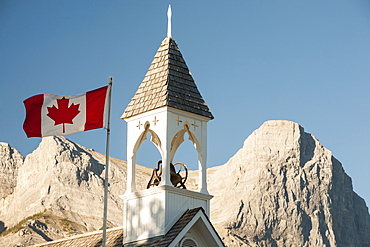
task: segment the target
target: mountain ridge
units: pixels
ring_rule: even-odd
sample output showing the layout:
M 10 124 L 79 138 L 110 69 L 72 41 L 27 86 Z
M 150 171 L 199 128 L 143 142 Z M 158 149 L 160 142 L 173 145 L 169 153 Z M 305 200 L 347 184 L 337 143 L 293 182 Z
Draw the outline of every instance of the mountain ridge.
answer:
M 227 201 L 232 213 L 227 213 L 221 209 L 213 219 L 216 228 L 224 230 L 221 235 L 226 236 L 225 242 L 232 246 L 238 246 L 242 244 L 253 246 L 279 246 L 370 246 L 370 218 L 365 202 L 353 192 L 351 180 L 344 170 L 341 164 L 332 155 L 313 135 L 306 133 L 300 125 L 289 121 L 267 121 L 246 139 L 242 148 L 224 165 L 212 174 L 210 181 L 210 192 L 216 196 L 220 194 Z M 217 185 L 217 181 L 223 177 L 234 178 L 233 190 L 228 186 Z M 212 200 L 210 208 L 223 208 L 223 203 L 218 200 Z M 342 222 L 346 223 L 351 227 L 343 227 Z M 222 222 L 221 228 L 218 222 Z
M 305 132 L 299 124 L 284 120 L 272 120 L 266 122 L 246 139 L 243 146 L 223 165 L 207 169 L 209 193 L 215 196 L 211 201 L 211 221 L 227 246 L 370 246 L 370 218 L 365 201 L 353 191 L 351 178 L 346 174 L 340 162 L 312 135 Z M 43 139 L 38 148 L 21 162 L 22 157 L 15 155 L 13 160 L 17 160 L 17 182 L 13 192 L 1 199 L 0 223 L 3 222 L 3 228 L 10 228 L 27 217 L 31 217 L 20 230 L 0 238 L 6 245 L 17 244 L 23 246 L 99 229 L 101 226 L 102 210 L 103 181 L 105 156 L 70 141 L 63 137 L 49 137 Z M 108 220 L 110 226 L 121 226 L 123 219 L 122 203 L 119 197 L 125 192 L 126 162 L 110 157 L 111 167 L 109 177 L 110 189 Z M 137 180 L 139 189 L 144 189 L 152 171 L 148 167 L 137 166 L 138 175 Z M 194 191 L 197 186 L 197 171 L 192 171 L 186 187 Z M 13 163 L 7 157 L 9 167 Z

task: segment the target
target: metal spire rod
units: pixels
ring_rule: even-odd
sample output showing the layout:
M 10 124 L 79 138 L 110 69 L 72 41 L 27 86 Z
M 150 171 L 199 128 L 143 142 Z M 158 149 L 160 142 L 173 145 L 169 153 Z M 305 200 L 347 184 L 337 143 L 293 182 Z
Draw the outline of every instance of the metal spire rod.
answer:
M 170 38 L 172 37 L 172 32 L 171 21 L 172 13 L 171 6 L 169 5 L 167 13 L 168 21 L 167 37 L 171 37 Z
M 111 105 L 112 91 L 113 77 L 110 76 L 108 79 L 108 86 L 109 84 L 108 91 L 108 106 L 107 129 L 106 151 L 106 160 L 105 164 L 106 164 L 105 170 L 104 191 L 104 206 L 103 225 L 102 247 L 106 247 L 106 239 L 107 221 L 107 217 L 108 197 L 108 186 L 109 160 L 110 139 L 110 125 Z

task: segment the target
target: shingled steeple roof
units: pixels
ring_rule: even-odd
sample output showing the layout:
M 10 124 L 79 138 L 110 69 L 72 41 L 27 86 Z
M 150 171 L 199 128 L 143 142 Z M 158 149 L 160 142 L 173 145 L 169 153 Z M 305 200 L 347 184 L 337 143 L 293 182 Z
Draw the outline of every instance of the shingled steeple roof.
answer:
M 162 42 L 145 77 L 139 87 L 136 93 L 122 115 L 122 118 L 125 119 L 148 111 L 167 106 L 206 117 L 212 119 L 214 118 L 211 112 L 197 88 L 195 83 L 189 70 L 175 41 L 172 37 L 168 36 Z

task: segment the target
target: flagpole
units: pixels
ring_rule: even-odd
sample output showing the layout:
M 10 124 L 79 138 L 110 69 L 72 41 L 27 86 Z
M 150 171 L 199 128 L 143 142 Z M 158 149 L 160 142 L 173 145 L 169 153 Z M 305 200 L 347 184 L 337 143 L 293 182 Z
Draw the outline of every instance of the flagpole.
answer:
M 108 79 L 108 86 L 109 84 L 108 91 L 108 108 L 107 127 L 106 152 L 106 162 L 104 186 L 104 207 L 103 224 L 103 228 L 102 247 L 106 247 L 106 240 L 107 220 L 107 216 L 108 196 L 108 183 L 109 163 L 109 159 L 110 139 L 110 124 L 111 104 L 111 96 L 113 80 L 113 77 L 110 76 Z

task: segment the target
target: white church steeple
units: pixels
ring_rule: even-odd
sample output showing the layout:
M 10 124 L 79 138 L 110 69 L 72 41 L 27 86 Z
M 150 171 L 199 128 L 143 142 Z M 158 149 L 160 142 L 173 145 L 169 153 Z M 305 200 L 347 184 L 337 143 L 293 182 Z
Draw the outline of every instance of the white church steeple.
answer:
M 163 171 L 163 175 L 161 179 L 161 185 L 167 185 L 171 186 L 169 169 L 178 148 L 184 140 L 184 134 L 188 134 L 189 138 L 193 143 L 198 153 L 199 181 L 199 191 L 208 195 L 206 181 L 207 137 L 207 122 L 214 118 L 203 98 L 199 92 L 190 72 L 175 41 L 172 37 L 167 36 L 162 42 L 146 75 L 133 98 L 125 110 L 122 116 L 128 123 L 127 158 L 129 168 L 128 177 L 127 192 L 136 192 L 135 169 L 136 154 L 147 134 L 150 133 L 152 141 L 157 148 L 162 158 Z M 169 25 L 168 35 L 171 35 L 171 30 L 170 19 L 172 15 L 170 6 L 168 10 Z
M 127 181 L 126 192 L 124 196 L 125 210 L 124 228 L 126 231 L 123 242 L 135 241 L 165 235 L 187 210 L 199 208 L 203 208 L 205 214 L 209 216 L 211 195 L 208 194 L 206 173 L 207 163 L 207 123 L 213 116 L 198 89 L 176 43 L 172 37 L 171 26 L 171 6 L 168 10 L 168 31 L 167 36 L 162 42 L 145 77 L 131 101 L 125 110 L 121 118 L 127 122 Z M 174 168 L 173 164 L 175 155 L 179 147 L 184 141 L 184 134 L 187 134 L 189 140 L 193 143 L 198 155 L 199 182 L 197 191 L 186 190 L 186 184 L 178 183 L 174 177 Z M 158 169 L 154 169 L 155 179 L 148 177 L 153 182 L 148 184 L 149 189 L 139 188 L 136 184 L 136 155 L 142 143 L 147 139 L 147 135 L 150 135 L 150 140 L 156 147 L 161 157 L 161 164 L 158 162 Z M 157 161 L 147 165 L 152 167 Z

